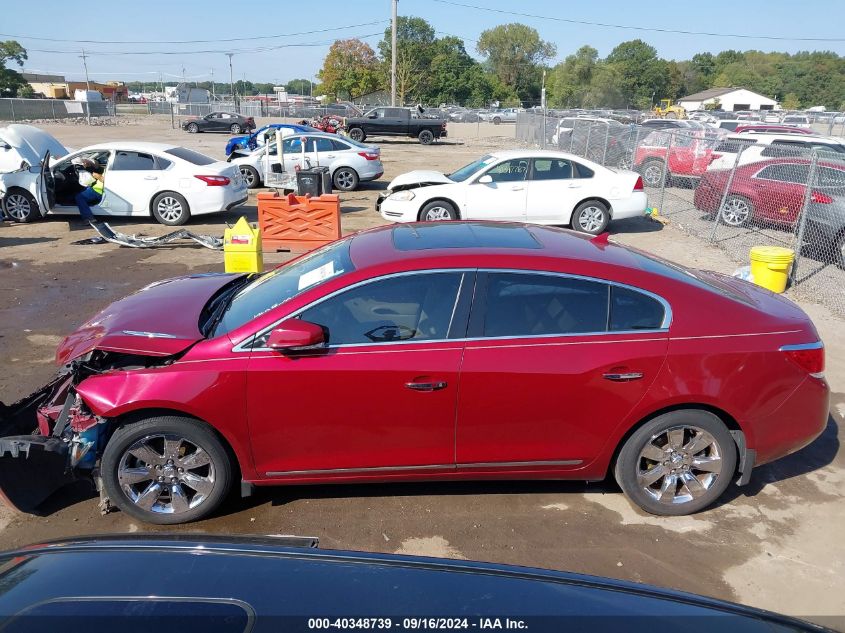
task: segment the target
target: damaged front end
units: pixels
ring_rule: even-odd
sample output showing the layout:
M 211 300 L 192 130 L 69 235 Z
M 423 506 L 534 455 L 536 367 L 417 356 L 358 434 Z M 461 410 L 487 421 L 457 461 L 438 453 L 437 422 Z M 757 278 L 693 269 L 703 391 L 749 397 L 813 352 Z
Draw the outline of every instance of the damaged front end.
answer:
M 100 489 L 96 467 L 107 438 L 108 420 L 94 415 L 77 392 L 76 387 L 89 376 L 111 370 L 145 366 L 152 361 L 162 365 L 163 360 L 112 353 L 95 350 L 67 364 L 51 382 L 35 392 L 11 405 L 0 404 L 0 497 L 13 507 L 23 512 L 32 512 L 54 492 L 65 485 L 82 478 L 91 480 Z

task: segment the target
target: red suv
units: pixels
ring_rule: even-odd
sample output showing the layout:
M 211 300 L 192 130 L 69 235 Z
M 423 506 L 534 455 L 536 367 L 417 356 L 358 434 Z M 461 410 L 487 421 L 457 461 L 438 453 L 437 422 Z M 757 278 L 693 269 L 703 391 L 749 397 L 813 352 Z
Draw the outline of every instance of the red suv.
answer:
M 158 282 L 107 307 L 64 340 L 56 355 L 65 372 L 35 397 L 16 406 L 0 431 L 16 435 L 0 439 L 0 487 L 12 502 L 23 506 L 74 473 L 100 476 L 106 498 L 134 518 L 163 525 L 195 520 L 212 512 L 235 484 L 247 491 L 256 485 L 437 480 L 554 479 L 602 480 L 612 473 L 627 496 L 648 513 L 682 516 L 713 503 L 732 482 L 747 483 L 754 467 L 793 453 L 816 438 L 827 425 L 829 403 L 822 344 L 808 316 L 790 301 L 744 281 L 709 272 L 693 271 L 622 246 L 561 229 L 509 223 L 457 222 L 389 226 L 354 234 L 262 275 L 195 275 Z
M 665 180 L 669 181 L 674 177 L 697 179 L 705 172 L 712 159 L 713 141 L 699 131 L 682 132 L 662 130 L 650 133 L 637 147 L 634 156 L 634 169 L 641 173 L 646 187 L 660 187 Z

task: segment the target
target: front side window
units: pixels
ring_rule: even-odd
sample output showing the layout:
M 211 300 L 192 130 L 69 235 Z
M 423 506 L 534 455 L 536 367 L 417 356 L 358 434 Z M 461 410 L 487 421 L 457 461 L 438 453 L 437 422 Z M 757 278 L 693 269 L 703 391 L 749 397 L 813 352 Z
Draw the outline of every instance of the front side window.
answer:
M 505 161 L 489 169 L 485 174 L 491 176 L 493 182 L 514 182 L 526 180 L 528 169 L 528 159 L 521 158 Z
M 486 155 L 446 176 L 454 182 L 463 182 L 482 169 L 496 160 L 494 156 L 490 155 Z
M 488 278 L 487 291 L 487 302 L 483 328 L 483 337 L 508 337 L 552 335 L 605 332 L 608 324 L 609 285 L 601 282 L 559 276 L 512 273 L 491 273 Z
M 457 272 L 404 275 L 378 280 L 358 286 L 327 299 L 301 313 L 298 318 L 322 326 L 326 331 L 329 346 L 414 341 L 439 340 L 448 338 L 463 273 Z

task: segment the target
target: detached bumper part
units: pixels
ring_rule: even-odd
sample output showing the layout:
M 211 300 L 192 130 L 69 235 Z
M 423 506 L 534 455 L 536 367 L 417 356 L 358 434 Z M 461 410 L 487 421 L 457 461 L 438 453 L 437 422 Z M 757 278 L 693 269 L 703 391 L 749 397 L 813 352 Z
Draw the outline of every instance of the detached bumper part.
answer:
M 0 438 L 0 496 L 10 505 L 22 512 L 32 512 L 53 493 L 63 486 L 75 480 L 74 474 L 68 466 L 68 444 L 59 438 L 31 435 Z
M 109 242 L 133 248 L 148 248 L 165 245 L 175 241 L 184 239 L 191 240 L 204 247 L 214 250 L 222 249 L 223 240 L 217 237 L 196 234 L 186 229 L 181 229 L 159 237 L 138 237 L 134 235 L 128 235 L 115 231 L 108 223 L 95 221 L 89 223 L 100 236 L 78 241 L 73 244 L 91 244 Z M 227 210 L 246 201 L 247 197 L 228 206 Z

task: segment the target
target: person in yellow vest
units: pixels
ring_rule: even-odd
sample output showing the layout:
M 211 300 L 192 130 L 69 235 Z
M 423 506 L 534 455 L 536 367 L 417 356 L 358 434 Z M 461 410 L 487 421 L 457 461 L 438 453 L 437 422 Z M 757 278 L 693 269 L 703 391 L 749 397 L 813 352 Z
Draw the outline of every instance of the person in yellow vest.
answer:
M 95 206 L 101 202 L 104 190 L 104 181 L 105 169 L 98 163 L 89 159 L 82 160 L 82 168 L 79 172 L 79 177 L 80 185 L 86 187 L 75 196 L 75 201 L 80 213 L 81 218 L 91 223 L 95 219 L 91 210 L 91 206 Z

